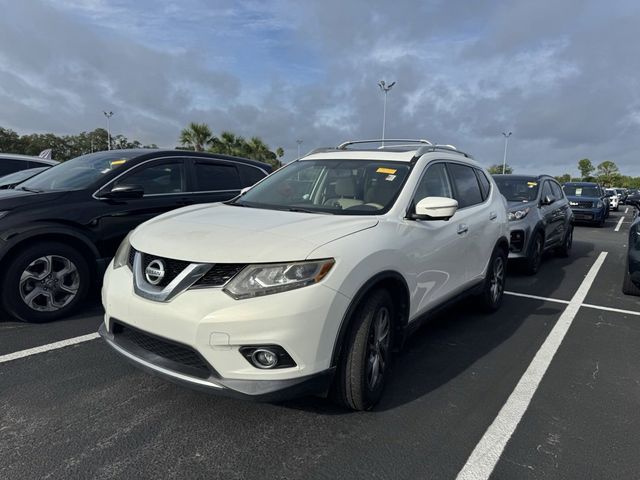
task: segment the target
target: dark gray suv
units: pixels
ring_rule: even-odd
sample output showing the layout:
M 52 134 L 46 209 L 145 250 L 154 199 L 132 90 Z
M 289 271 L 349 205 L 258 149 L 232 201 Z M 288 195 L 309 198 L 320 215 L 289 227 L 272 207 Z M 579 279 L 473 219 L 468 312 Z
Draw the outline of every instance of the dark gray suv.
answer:
M 553 177 L 546 175 L 531 176 L 521 175 L 494 175 L 495 182 L 508 203 L 508 212 L 510 228 L 510 248 L 509 259 L 517 259 L 523 263 L 527 273 L 534 274 L 538 272 L 544 251 L 554 250 L 562 256 L 568 256 L 571 250 L 573 235 L 573 214 L 563 190 Z

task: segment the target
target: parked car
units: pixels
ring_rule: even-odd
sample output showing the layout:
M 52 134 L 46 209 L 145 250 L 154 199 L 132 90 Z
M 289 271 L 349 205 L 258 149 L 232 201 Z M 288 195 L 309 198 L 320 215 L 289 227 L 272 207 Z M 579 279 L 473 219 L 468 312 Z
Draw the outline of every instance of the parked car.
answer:
M 612 210 L 617 211 L 619 210 L 620 198 L 619 194 L 617 193 L 615 189 L 605 189 L 605 194 L 608 196 L 609 200 L 609 209 Z
M 640 296 L 640 217 L 636 213 L 636 217 L 631 225 L 629 230 L 627 259 L 624 273 L 622 290 L 624 294 Z
M 569 201 L 569 204 L 574 214 L 575 221 L 594 223 L 602 228 L 608 215 L 608 198 L 599 184 L 588 182 L 570 182 L 563 185 L 564 192 Z
M 39 167 L 22 170 L 0 177 L 0 189 L 6 189 L 13 188 L 20 183 L 51 167 L 45 166 L 43 167 Z
M 626 190 L 622 188 L 613 188 L 613 189 L 616 193 L 618 197 L 620 205 L 621 204 L 625 204 L 626 200 L 626 199 L 628 195 Z
M 0 191 L 0 299 L 3 307 L 12 315 L 25 321 L 38 322 L 50 321 L 70 314 L 83 300 L 92 285 L 96 285 L 117 247 L 130 230 L 154 216 L 185 205 L 223 201 L 235 197 L 243 187 L 249 186 L 266 176 L 271 167 L 258 162 L 225 156 L 184 151 L 136 149 L 99 152 L 78 157 L 55 166 L 23 182 L 14 189 Z
M 510 230 L 510 244 L 509 259 L 522 261 L 528 274 L 535 274 L 539 269 L 544 252 L 553 250 L 564 256 L 568 256 L 572 247 L 573 231 L 573 214 L 568 201 L 559 185 L 554 178 L 548 175 L 529 176 L 525 175 L 494 175 L 494 179 L 498 187 L 507 200 L 509 209 L 508 214 Z
M 53 160 L 40 158 L 40 157 L 24 155 L 5 153 L 0 153 L 0 176 L 7 175 L 19 171 L 33 168 L 54 166 L 60 162 Z
M 379 400 L 388 376 L 392 351 L 400 346 L 404 338 L 435 309 L 470 294 L 482 309 L 494 312 L 502 303 L 508 247 L 508 225 L 506 205 L 489 174 L 469 156 L 449 146 L 437 146 L 424 141 L 403 141 L 394 149 L 387 147 L 397 142 L 386 140 L 384 149 L 357 149 L 367 142 L 347 142 L 339 147 L 318 150 L 280 169 L 236 199 L 226 203 L 185 208 L 144 223 L 124 240 L 105 275 L 102 297 L 106 314 L 100 333 L 110 346 L 136 365 L 184 385 L 223 394 L 271 400 L 312 393 L 329 394 L 342 405 L 359 410 L 369 409 Z
M 640 208 L 640 191 L 636 190 L 632 191 L 630 191 L 627 197 L 626 202 L 628 205 L 632 205 L 636 207 L 636 208 Z

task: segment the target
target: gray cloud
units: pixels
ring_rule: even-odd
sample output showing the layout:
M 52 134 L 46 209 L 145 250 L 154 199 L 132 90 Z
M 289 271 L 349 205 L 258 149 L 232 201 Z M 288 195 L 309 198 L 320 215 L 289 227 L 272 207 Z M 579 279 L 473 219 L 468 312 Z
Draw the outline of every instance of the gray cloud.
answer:
M 303 139 L 305 149 L 339 142 L 346 138 L 380 136 L 382 97 L 375 84 L 382 78 L 399 82 L 389 95 L 388 135 L 430 138 L 471 151 L 485 165 L 502 161 L 502 130 L 513 130 L 508 157 L 518 172 L 577 173 L 576 160 L 588 156 L 596 163 L 608 159 L 616 161 L 624 173 L 640 175 L 640 163 L 636 158 L 640 120 L 639 76 L 640 59 L 635 50 L 635 34 L 640 16 L 639 7 L 631 0 L 613 5 L 585 1 L 545 2 L 515 1 L 503 6 L 492 2 L 375 2 L 326 0 L 322 2 L 206 2 L 192 0 L 176 9 L 176 3 L 108 3 L 97 0 L 68 0 L 60 4 L 38 1 L 12 2 L 0 0 L 4 13 L 0 22 L 0 124 L 23 132 L 40 131 L 70 133 L 103 125 L 102 109 L 115 110 L 114 128 L 128 136 L 173 147 L 181 127 L 191 120 L 208 122 L 215 130 L 229 129 L 245 135 L 261 135 L 271 146 L 284 146 L 289 160 L 296 154 L 296 139 Z

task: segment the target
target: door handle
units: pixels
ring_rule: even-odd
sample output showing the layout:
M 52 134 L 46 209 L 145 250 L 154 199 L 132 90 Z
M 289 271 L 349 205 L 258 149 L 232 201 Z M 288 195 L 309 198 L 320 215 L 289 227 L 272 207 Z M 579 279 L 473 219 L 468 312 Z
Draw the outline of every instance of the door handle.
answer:
M 457 232 L 458 234 L 462 234 L 468 232 L 468 225 L 464 224 L 459 224 L 458 227 Z
M 491 211 L 489 215 L 489 219 L 491 220 L 495 220 L 497 217 L 497 213 L 493 211 Z

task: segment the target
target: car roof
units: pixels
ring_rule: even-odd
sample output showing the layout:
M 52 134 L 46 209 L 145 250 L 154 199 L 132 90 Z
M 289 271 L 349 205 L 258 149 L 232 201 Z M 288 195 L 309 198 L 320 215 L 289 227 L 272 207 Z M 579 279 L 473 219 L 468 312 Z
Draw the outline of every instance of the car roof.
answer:
M 496 178 L 506 178 L 518 180 L 525 180 L 538 179 L 536 180 L 545 179 L 549 179 L 556 180 L 551 175 L 545 174 L 534 175 L 514 174 L 494 174 L 493 177 Z
M 49 165 L 55 165 L 59 163 L 58 161 L 51 159 L 46 159 L 36 156 L 32 156 L 19 154 L 7 153 L 2 152 L 0 155 L 0 160 L 5 159 L 13 160 L 32 161 L 38 162 Z

